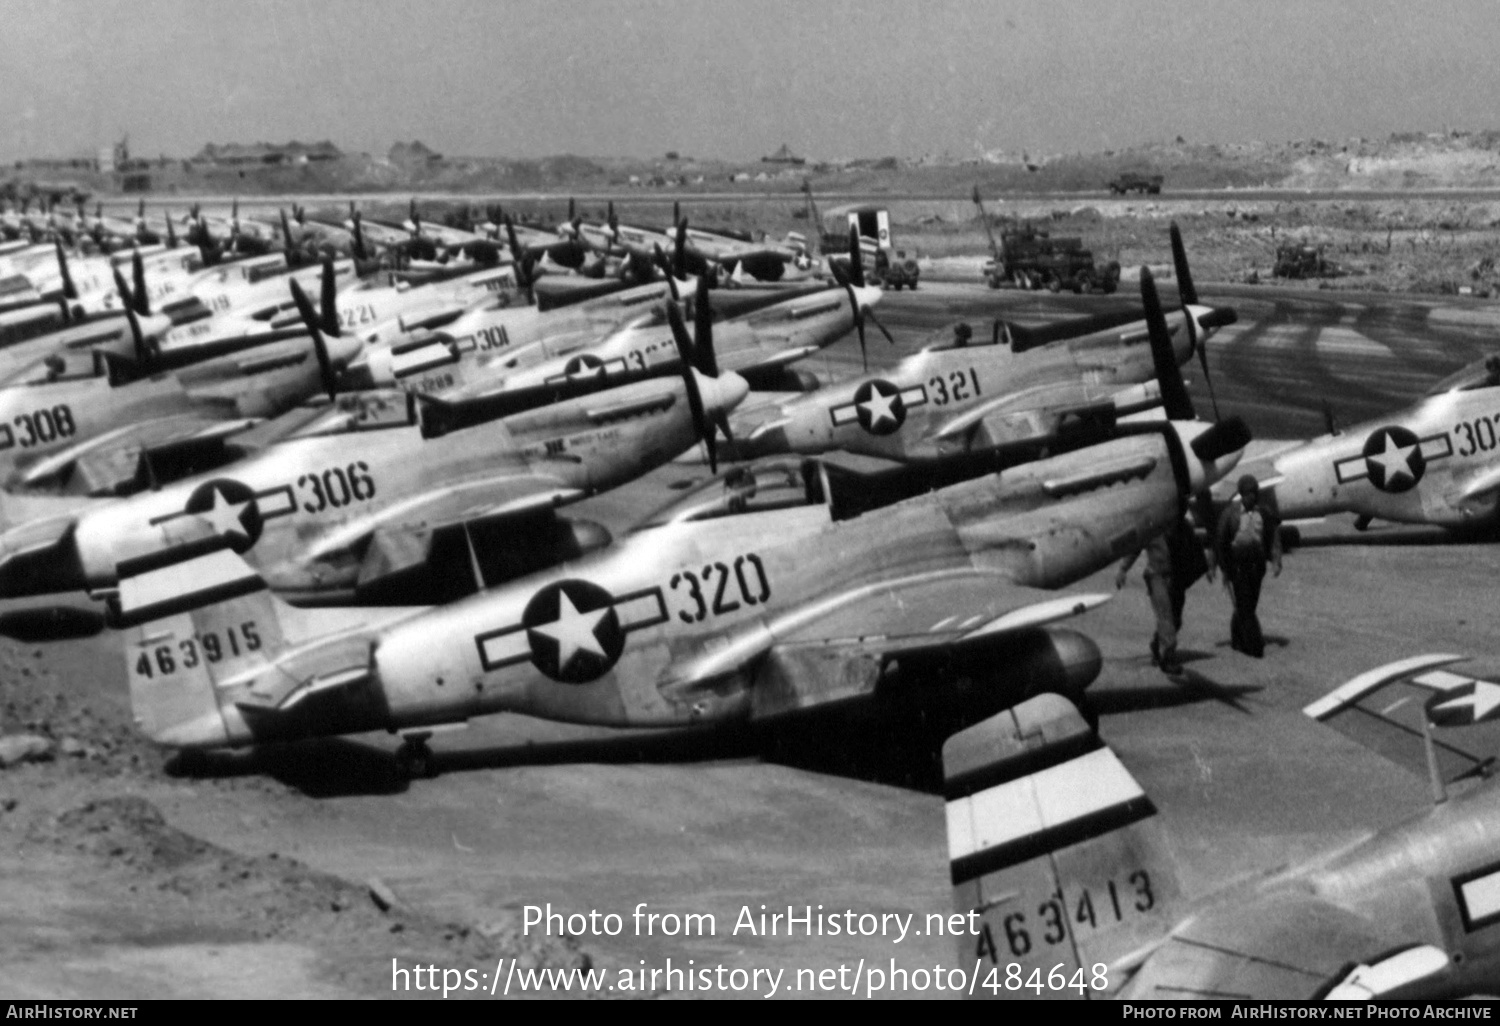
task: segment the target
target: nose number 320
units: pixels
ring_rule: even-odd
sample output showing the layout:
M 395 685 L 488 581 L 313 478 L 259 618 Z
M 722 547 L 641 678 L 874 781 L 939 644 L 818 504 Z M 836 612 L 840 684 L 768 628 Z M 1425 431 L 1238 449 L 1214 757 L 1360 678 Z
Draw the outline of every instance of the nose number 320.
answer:
M 667 587 L 682 600 L 676 613 L 683 623 L 693 624 L 701 622 L 711 614 L 716 616 L 730 614 L 746 606 L 764 604 L 771 596 L 771 587 L 763 562 L 757 554 L 750 553 L 738 556 L 731 563 L 717 562 L 706 565 L 699 572 L 685 570 L 673 575 Z

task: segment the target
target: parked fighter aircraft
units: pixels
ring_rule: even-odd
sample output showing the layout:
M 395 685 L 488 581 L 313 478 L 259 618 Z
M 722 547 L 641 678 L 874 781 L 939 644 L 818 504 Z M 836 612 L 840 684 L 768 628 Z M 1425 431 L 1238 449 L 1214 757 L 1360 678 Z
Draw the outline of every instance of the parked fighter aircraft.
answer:
M 437 573 L 434 554 L 465 552 L 473 534 L 486 532 L 502 539 L 478 584 L 550 563 L 600 541 L 598 530 L 557 523 L 551 510 L 632 479 L 689 447 L 744 396 L 748 386 L 734 374 L 707 376 L 688 364 L 677 379 L 650 380 L 521 412 L 471 428 L 445 404 L 418 402 L 402 392 L 347 395 L 323 417 L 231 467 L 126 499 L 93 504 L 40 530 L 27 524 L 0 538 L 0 592 L 15 596 L 115 585 L 119 567 L 157 558 L 163 549 L 230 544 L 251 559 L 273 586 L 302 601 L 387 601 L 422 593 L 446 597 L 473 589 L 468 575 Z
M 64 489 L 77 494 L 113 494 L 154 484 L 162 462 L 180 462 L 220 448 L 226 437 L 295 406 L 321 390 L 334 394 L 337 373 L 358 351 L 357 340 L 335 339 L 331 348 L 320 337 L 271 342 L 183 366 L 163 365 L 147 348 L 133 309 L 126 314 L 135 343 L 135 360 L 127 361 L 97 350 L 86 372 L 69 374 L 64 364 L 47 380 L 0 388 L 0 471 L 8 488 Z
M 1500 984 L 1500 868 L 1494 839 L 1500 828 L 1500 788 L 1490 783 L 1338 852 L 1193 902 L 1183 896 L 1155 805 L 1115 755 L 1061 696 L 1044 695 L 954 735 L 944 746 L 949 850 L 956 910 L 972 914 L 980 929 L 959 939 L 959 963 L 989 971 L 976 987 L 976 996 L 1150 999 L 1439 999 L 1494 992 Z M 1455 658 L 1431 657 L 1422 667 L 1409 660 L 1405 673 Z
M 1500 502 L 1500 357 L 1490 356 L 1474 363 L 1436 385 L 1417 403 L 1386 416 L 1268 454 L 1259 459 L 1263 501 L 1271 501 L 1282 519 L 1314 518 L 1341 512 L 1357 513 L 1356 527 L 1363 530 L 1375 519 L 1459 529 L 1494 524 Z
M 1182 364 L 1196 348 L 1201 354 L 1215 328 L 1235 322 L 1235 310 L 1199 306 L 1180 237 L 1174 224 L 1171 237 L 1184 309 L 1164 316 L 1150 272 L 1142 274 L 1141 287 L 1147 319 L 1027 347 L 1012 340 L 1010 327 L 996 321 L 987 338 L 971 339 L 966 325 L 938 331 L 935 342 L 889 370 L 811 392 L 775 406 L 763 405 L 736 414 L 734 456 L 743 459 L 780 452 L 815 453 L 838 449 L 864 456 L 904 461 L 935 460 L 954 453 L 1016 445 L 1028 449 L 1159 404 L 1158 392 L 1151 379 L 1158 374 L 1153 348 L 1138 344 L 1149 337 L 1152 318 L 1159 319 L 1164 343 Z M 1093 328 L 1091 321 L 1075 327 Z
M 790 366 L 856 329 L 863 345 L 865 319 L 873 319 L 870 310 L 880 300 L 880 289 L 867 288 L 823 289 L 791 298 L 767 297 L 779 300 L 738 318 L 714 324 L 707 279 L 700 276 L 693 308 L 699 336 L 713 335 L 718 364 L 743 376 L 755 388 L 801 387 L 803 380 L 790 370 Z M 656 316 L 625 324 L 617 330 L 572 352 L 529 365 L 535 352 L 512 353 L 520 366 L 512 371 L 507 359 L 497 374 L 478 380 L 462 394 L 476 396 L 556 382 L 586 374 L 607 377 L 645 370 L 669 371 L 678 358 L 671 327 Z
M 660 303 L 671 299 L 674 289 L 688 284 L 662 281 L 626 289 L 557 309 L 543 310 L 533 306 L 503 305 L 503 299 L 461 312 L 440 311 L 425 317 L 402 318 L 362 334 L 367 349 L 350 371 L 364 387 L 397 387 L 428 394 L 474 394 L 500 385 L 507 377 L 594 346 L 628 328 L 664 324 Z M 723 317 L 738 317 L 808 293 L 800 292 L 775 293 L 759 291 L 725 292 L 713 303 L 713 312 Z M 582 360 L 579 366 L 603 366 L 602 359 Z
M 979 690 L 990 707 L 1053 687 L 1077 694 L 1098 672 L 1099 655 L 1091 641 L 1073 632 L 1040 628 L 1105 600 L 1105 595 L 1057 596 L 1050 593 L 1132 550 L 1176 515 L 1185 493 L 1199 489 L 1232 462 L 1221 429 L 1180 423 L 1159 425 L 1081 452 L 915 494 L 869 515 L 840 519 L 862 500 L 862 481 L 848 497 L 818 463 L 796 459 L 735 470 L 681 497 L 610 549 L 433 611 L 397 613 L 383 623 L 362 612 L 293 609 L 268 593 L 263 580 L 232 551 L 179 548 L 172 556 L 123 562 L 115 615 L 124 625 L 136 719 L 154 741 L 197 750 L 385 727 L 409 734 L 401 758 L 411 772 L 428 765 L 423 729 L 506 709 L 574 722 L 661 726 L 772 719 L 829 702 L 865 699 L 892 687 L 933 687 L 958 668 L 988 679 L 1002 665 L 1008 676 Z M 211 636 L 212 659 L 198 654 Z

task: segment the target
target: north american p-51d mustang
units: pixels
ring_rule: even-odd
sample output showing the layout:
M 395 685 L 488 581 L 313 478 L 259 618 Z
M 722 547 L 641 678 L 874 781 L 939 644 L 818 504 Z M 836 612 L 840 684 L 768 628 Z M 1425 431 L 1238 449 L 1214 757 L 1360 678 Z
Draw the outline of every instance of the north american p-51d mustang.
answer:
M 966 324 L 939 331 L 938 340 L 890 369 L 799 396 L 775 406 L 763 404 L 736 412 L 734 455 L 742 459 L 782 452 L 816 453 L 840 449 L 863 456 L 908 462 L 933 460 L 957 453 L 1057 442 L 1159 404 L 1155 349 L 1147 344 L 1154 316 L 1179 365 L 1204 348 L 1215 328 L 1235 322 L 1233 309 L 1200 307 L 1175 223 L 1171 238 L 1184 309 L 1163 315 L 1150 273 L 1141 278 L 1142 301 L 1154 315 L 1094 331 L 1092 321 L 1074 324 L 1086 333 L 1039 341 L 997 320 L 987 338 L 974 339 Z
M 0 388 L 0 471 L 8 488 L 64 491 L 80 495 L 122 494 L 158 482 L 168 463 L 188 461 L 221 449 L 226 438 L 294 407 L 320 391 L 335 392 L 337 372 L 358 352 L 358 341 L 335 338 L 330 346 L 321 336 L 274 341 L 181 366 L 165 365 L 148 349 L 133 309 L 126 316 L 134 339 L 135 359 L 126 360 L 98 350 L 82 373 L 70 373 L 60 361 L 57 377 Z
M 230 545 L 254 563 L 273 586 L 303 602 L 378 602 L 418 595 L 453 596 L 607 541 L 593 525 L 575 526 L 555 519 L 554 509 L 633 479 L 704 439 L 747 391 L 746 383 L 731 372 L 712 377 L 696 369 L 691 352 L 678 377 L 646 380 L 472 424 L 458 407 L 401 393 L 346 394 L 322 415 L 234 465 L 127 498 L 86 504 L 42 524 L 18 524 L 0 538 L 0 593 L 16 597 L 82 588 L 112 588 L 124 567 L 158 557 L 161 551 Z M 458 573 L 449 573 L 448 557 L 457 558 Z
M 1260 457 L 1263 493 L 1283 519 L 1315 518 L 1335 513 L 1356 513 L 1356 527 L 1366 529 L 1373 519 L 1457 529 L 1493 525 L 1500 508 L 1500 357 L 1490 355 L 1435 385 L 1421 400 L 1406 409 Z
M 956 734 L 943 746 L 948 843 L 956 910 L 974 915 L 980 929 L 959 939 L 959 964 L 982 972 L 974 996 L 1151 999 L 1442 999 L 1494 993 L 1500 981 L 1500 790 L 1489 782 L 1356 845 L 1194 901 L 1185 896 L 1156 806 L 1128 770 L 1063 697 L 1046 694 Z M 1428 657 L 1373 673 L 1419 673 L 1456 657 Z
M 125 638 L 136 719 L 148 736 L 165 745 L 195 750 L 384 728 L 409 734 L 400 758 L 413 771 L 428 764 L 422 731 L 487 713 L 513 711 L 578 723 L 661 726 L 771 720 L 830 703 L 866 699 L 891 688 L 944 688 L 945 673 L 975 674 L 982 682 L 967 697 L 992 709 L 1046 688 L 1076 694 L 1098 674 L 1099 651 L 1084 635 L 1046 625 L 1102 602 L 1104 595 L 1057 595 L 1054 591 L 1130 552 L 1176 516 L 1183 500 L 1232 465 L 1244 438 L 1217 425 L 1163 422 L 1089 449 L 930 490 L 923 481 L 873 514 L 860 515 L 867 482 L 842 479 L 815 461 L 792 458 L 733 470 L 680 497 L 612 547 L 435 610 L 378 613 L 289 607 L 230 549 L 186 551 L 121 563 L 115 615 L 131 628 Z

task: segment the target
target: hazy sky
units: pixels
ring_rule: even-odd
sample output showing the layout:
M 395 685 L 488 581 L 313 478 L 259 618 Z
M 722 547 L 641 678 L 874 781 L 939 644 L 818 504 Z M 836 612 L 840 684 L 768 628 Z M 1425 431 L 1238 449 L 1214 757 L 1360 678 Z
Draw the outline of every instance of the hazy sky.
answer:
M 1500 7 L 1491 0 L 1096 0 L 945 0 L 277 0 L 0 0 L 0 156 L 89 154 L 128 130 L 135 154 L 191 155 L 208 142 L 331 138 L 344 149 L 384 152 L 396 140 L 418 139 L 447 155 L 658 155 L 671 148 L 696 156 L 755 158 L 785 142 L 813 158 L 1007 149 L 1044 153 L 1103 149 L 1182 135 L 1194 141 L 1382 136 L 1393 131 L 1500 127 Z

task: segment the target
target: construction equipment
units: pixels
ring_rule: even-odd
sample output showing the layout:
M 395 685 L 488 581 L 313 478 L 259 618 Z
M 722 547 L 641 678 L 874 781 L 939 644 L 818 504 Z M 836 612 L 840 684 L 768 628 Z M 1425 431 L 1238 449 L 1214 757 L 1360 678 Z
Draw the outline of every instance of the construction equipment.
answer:
M 1078 294 L 1089 292 L 1113 293 L 1119 284 L 1120 266 L 1116 260 L 1099 266 L 1079 237 L 1054 238 L 1028 222 L 1003 229 L 998 242 L 976 186 L 972 195 L 988 236 L 993 257 L 985 266 L 984 275 L 990 288 L 1013 287 L 1027 289 L 1047 289 L 1055 293 L 1067 288 Z
M 1324 257 L 1324 246 L 1300 242 L 1289 242 L 1278 246 L 1272 273 L 1274 277 L 1293 279 L 1328 278 L 1341 276 L 1346 273 L 1344 267 Z
M 1116 195 L 1124 195 L 1130 192 L 1137 192 L 1145 194 L 1156 195 L 1160 193 L 1164 180 L 1163 175 L 1148 175 L 1136 172 L 1123 172 L 1115 177 L 1108 185 L 1109 191 Z

